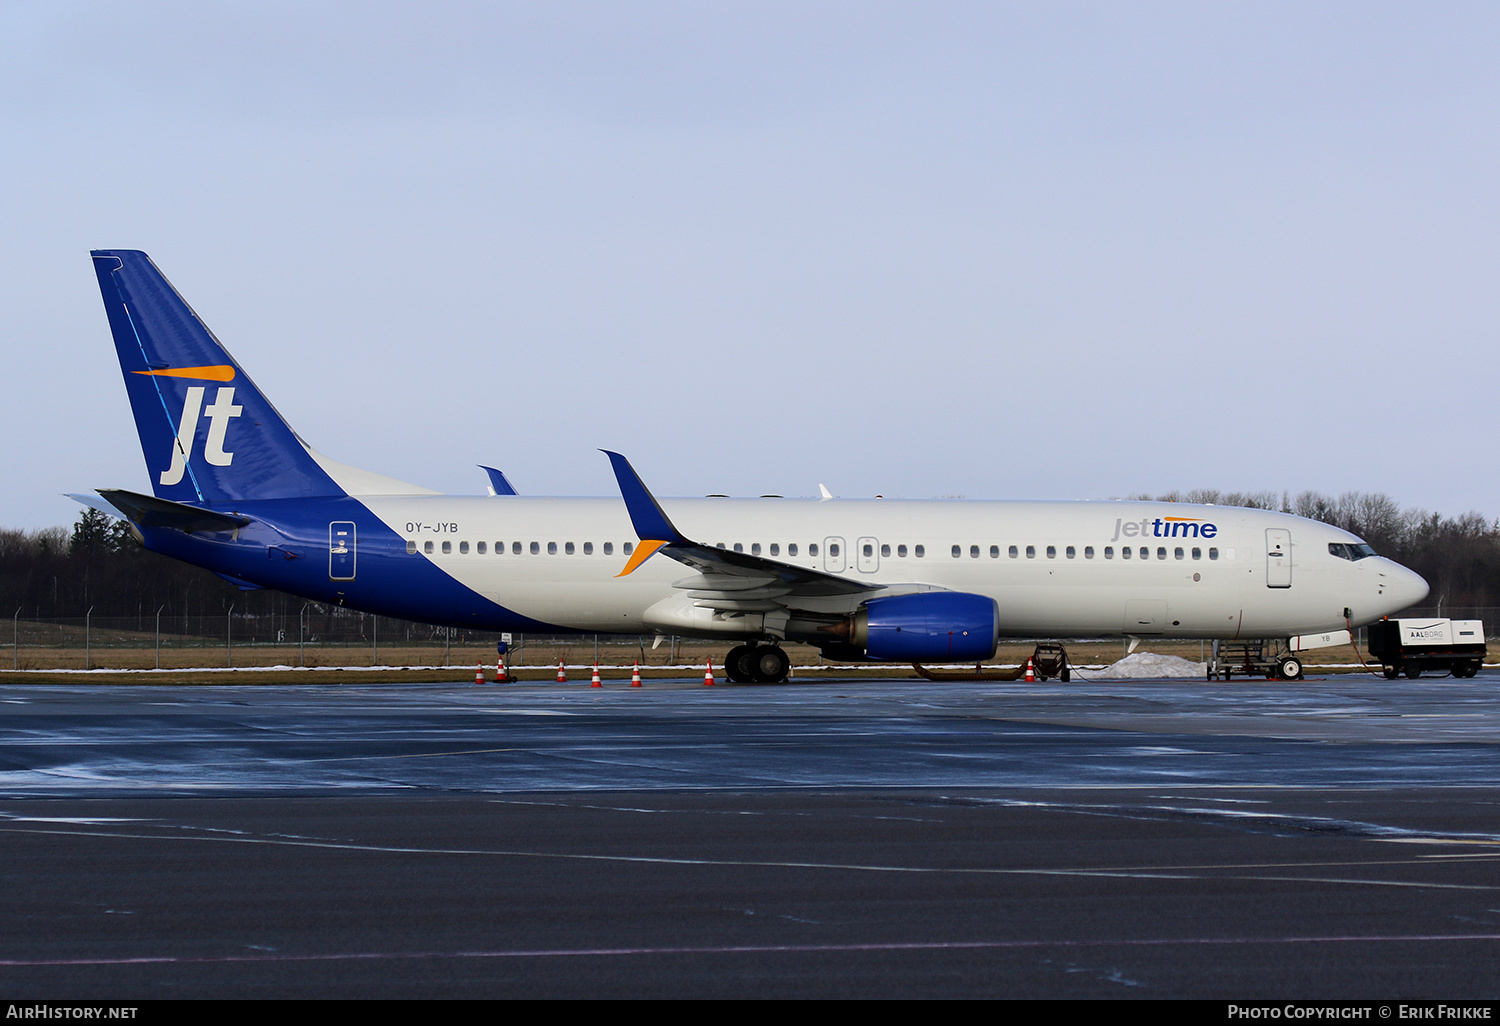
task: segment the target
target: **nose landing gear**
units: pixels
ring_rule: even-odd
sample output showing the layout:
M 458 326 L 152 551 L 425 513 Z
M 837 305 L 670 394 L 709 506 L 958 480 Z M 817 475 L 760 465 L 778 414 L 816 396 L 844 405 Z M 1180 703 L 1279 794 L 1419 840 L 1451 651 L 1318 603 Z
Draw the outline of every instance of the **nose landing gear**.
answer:
M 788 678 L 790 667 L 790 658 L 777 645 L 739 645 L 729 651 L 724 660 L 725 670 L 731 681 L 738 683 L 780 683 Z

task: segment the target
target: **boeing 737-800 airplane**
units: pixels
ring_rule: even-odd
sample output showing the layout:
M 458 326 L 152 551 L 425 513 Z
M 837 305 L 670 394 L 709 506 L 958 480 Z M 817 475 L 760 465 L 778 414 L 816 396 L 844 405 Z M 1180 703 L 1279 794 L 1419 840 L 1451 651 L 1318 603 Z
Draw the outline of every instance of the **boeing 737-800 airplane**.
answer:
M 778 642 L 805 641 L 836 657 L 912 662 L 974 662 L 992 657 L 1001 637 L 1283 638 L 1362 625 L 1422 600 L 1427 582 L 1338 528 L 1284 514 L 1243 508 L 1138 502 L 655 499 L 624 457 L 608 452 L 621 491 L 618 498 L 537 498 L 514 495 L 498 474 L 495 496 L 452 497 L 334 462 L 312 449 L 294 432 L 144 253 L 110 249 L 92 255 L 155 495 L 101 489 L 102 497 L 132 523 L 145 546 L 247 585 L 273 588 L 374 613 L 445 625 L 505 631 L 663 633 L 733 642 L 726 664 L 734 680 L 784 680 L 789 664 Z

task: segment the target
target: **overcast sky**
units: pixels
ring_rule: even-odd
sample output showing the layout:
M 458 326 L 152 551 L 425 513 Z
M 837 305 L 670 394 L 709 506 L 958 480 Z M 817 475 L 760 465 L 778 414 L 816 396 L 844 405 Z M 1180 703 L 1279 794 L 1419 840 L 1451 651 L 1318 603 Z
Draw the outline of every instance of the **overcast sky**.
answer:
M 303 437 L 330 457 L 448 492 L 483 493 L 482 462 L 503 468 L 524 494 L 613 494 L 604 447 L 624 451 L 659 495 L 815 493 L 821 480 L 838 496 L 1101 498 L 1172 489 L 1386 491 L 1403 505 L 1500 516 L 1495 387 L 1500 377 L 1500 5 L 1488 4 L 647 3 L 10 3 L 0 6 L 0 305 L 6 368 L 0 377 L 1 527 L 69 524 L 78 508 L 59 493 L 111 486 L 150 490 L 88 254 L 91 248 L 145 249 Z

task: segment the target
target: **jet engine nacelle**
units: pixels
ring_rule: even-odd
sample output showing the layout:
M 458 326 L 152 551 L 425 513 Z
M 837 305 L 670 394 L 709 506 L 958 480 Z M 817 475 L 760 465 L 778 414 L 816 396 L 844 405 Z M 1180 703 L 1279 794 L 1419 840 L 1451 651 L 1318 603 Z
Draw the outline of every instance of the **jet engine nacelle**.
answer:
M 829 630 L 871 659 L 907 662 L 955 661 L 964 662 L 988 659 L 995 654 L 998 637 L 998 607 L 993 599 L 976 594 L 940 591 L 876 598 L 864 603 L 847 621 Z

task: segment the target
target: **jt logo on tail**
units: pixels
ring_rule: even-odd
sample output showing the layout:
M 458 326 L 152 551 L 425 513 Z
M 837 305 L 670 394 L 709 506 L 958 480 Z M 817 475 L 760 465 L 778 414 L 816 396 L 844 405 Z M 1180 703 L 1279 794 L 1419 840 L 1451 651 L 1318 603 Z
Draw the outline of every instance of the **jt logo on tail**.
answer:
M 214 402 L 205 410 L 201 409 L 205 386 L 192 386 L 187 389 L 182 415 L 172 449 L 170 466 L 160 474 L 160 484 L 173 485 L 181 481 L 189 458 L 201 411 L 211 420 L 204 448 L 204 458 L 210 465 L 224 467 L 232 464 L 234 454 L 223 449 L 229 420 L 240 416 L 244 408 L 233 404 L 235 387 L 219 387 Z

